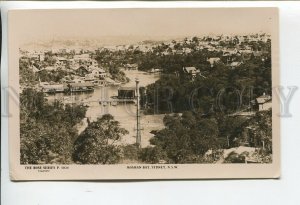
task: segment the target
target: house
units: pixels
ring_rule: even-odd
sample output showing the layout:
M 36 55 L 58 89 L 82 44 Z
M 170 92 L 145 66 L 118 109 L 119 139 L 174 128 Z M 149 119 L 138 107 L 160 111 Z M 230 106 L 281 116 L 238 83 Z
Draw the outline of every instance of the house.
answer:
M 215 67 L 213 66 L 221 61 L 222 60 L 218 57 L 212 57 L 206 60 L 210 63 L 211 67 Z
M 191 74 L 194 78 L 199 72 L 200 74 L 200 70 L 199 70 L 194 67 L 183 67 L 183 71 L 189 74 Z
M 256 97 L 256 102 L 258 106 L 258 111 L 268 110 L 268 109 L 272 108 L 272 100 L 270 95 L 266 95 L 265 92 L 263 95 L 257 98 Z
M 106 76 L 106 71 L 104 69 L 100 68 L 98 68 L 99 76 L 99 78 L 105 78 Z
M 199 70 L 194 67 L 183 67 L 183 70 L 184 72 L 189 74 L 189 76 L 190 74 L 193 80 L 197 75 L 198 75 L 204 78 L 207 78 L 201 74 L 200 70 Z
M 106 76 L 106 71 L 104 69 L 96 67 L 89 67 L 88 69 L 89 73 L 84 75 L 87 77 L 88 75 L 91 79 L 91 77 L 94 78 L 105 78 Z
M 80 66 L 76 71 L 79 75 L 84 76 L 89 73 L 89 72 L 85 66 Z

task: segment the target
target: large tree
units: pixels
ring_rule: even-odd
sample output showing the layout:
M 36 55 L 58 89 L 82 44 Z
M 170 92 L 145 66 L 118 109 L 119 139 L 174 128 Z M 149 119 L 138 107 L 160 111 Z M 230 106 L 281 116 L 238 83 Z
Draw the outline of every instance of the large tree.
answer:
M 121 128 L 119 122 L 114 120 L 113 115 L 107 114 L 102 116 L 102 118 L 98 118 L 97 121 L 90 123 L 88 127 L 79 136 L 75 142 L 74 147 L 73 160 L 78 163 L 83 164 L 112 164 L 116 163 L 120 160 L 121 156 L 121 147 L 117 143 L 123 135 L 128 134 L 128 131 L 123 128 Z

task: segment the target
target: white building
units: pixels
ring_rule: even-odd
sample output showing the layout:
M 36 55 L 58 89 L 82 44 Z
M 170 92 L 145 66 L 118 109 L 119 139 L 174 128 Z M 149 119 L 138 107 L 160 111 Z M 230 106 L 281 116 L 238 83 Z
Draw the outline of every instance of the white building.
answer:
M 267 110 L 271 108 L 272 108 L 272 100 L 270 95 L 266 95 L 265 92 L 263 95 L 257 98 L 256 97 L 256 101 L 259 107 L 258 106 L 259 111 Z
M 213 57 L 206 60 L 210 63 L 211 67 L 215 67 L 213 66 L 222 60 L 221 59 L 217 57 Z

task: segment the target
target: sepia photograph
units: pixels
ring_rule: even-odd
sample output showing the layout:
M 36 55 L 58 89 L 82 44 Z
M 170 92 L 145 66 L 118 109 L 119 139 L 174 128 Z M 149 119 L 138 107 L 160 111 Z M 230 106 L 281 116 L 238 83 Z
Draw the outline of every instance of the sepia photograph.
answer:
M 278 12 L 276 8 L 199 8 L 179 9 L 97 9 L 75 10 L 17 10 L 9 12 L 9 82 L 17 101 L 10 99 L 10 164 L 12 180 L 75 179 L 128 179 L 213 178 L 279 178 L 279 120 L 274 113 L 278 113 L 279 103 L 274 93 L 274 87 L 279 85 L 278 51 Z

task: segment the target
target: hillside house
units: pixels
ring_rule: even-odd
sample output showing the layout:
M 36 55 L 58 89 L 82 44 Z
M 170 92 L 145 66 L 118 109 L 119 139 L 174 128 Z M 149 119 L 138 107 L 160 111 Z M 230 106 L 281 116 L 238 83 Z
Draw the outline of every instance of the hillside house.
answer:
M 183 71 L 188 74 L 193 78 L 191 79 L 195 78 L 199 73 L 200 75 L 200 70 L 199 70 L 194 67 L 183 67 Z
M 196 77 L 197 75 L 198 77 L 198 75 L 204 78 L 206 78 L 206 77 L 202 75 L 200 70 L 194 67 L 183 67 L 182 69 L 184 70 L 182 71 L 190 75 L 193 81 Z
M 263 95 L 257 98 L 256 99 L 256 103 L 258 106 L 258 111 L 268 110 L 268 109 L 272 108 L 272 99 L 270 95 L 266 95 L 265 92 Z
M 100 78 L 104 78 L 106 77 L 106 73 L 105 70 L 104 70 L 100 68 L 91 68 L 93 69 L 89 69 L 89 73 L 84 75 L 86 76 L 85 77 L 91 78 L 95 78 L 99 79 Z
M 79 75 L 84 76 L 89 73 L 88 69 L 84 66 L 80 66 L 76 71 Z
M 210 63 L 211 67 L 214 67 L 217 63 L 221 62 L 221 59 L 218 57 L 212 57 L 206 60 Z

